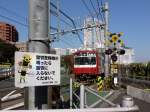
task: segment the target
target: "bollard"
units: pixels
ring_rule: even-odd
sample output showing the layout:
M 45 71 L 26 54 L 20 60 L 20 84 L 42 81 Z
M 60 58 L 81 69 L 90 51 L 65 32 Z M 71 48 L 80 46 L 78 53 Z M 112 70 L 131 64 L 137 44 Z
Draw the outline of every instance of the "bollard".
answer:
M 72 78 L 70 78 L 70 109 L 72 109 L 72 97 L 73 99 L 72 91 L 73 93 L 72 86 Z
M 2 108 L 2 102 L 0 97 L 0 111 Z
M 123 98 L 122 105 L 124 107 L 130 107 L 134 106 L 134 102 L 132 97 L 128 96 L 124 96 Z
M 84 107 L 84 85 L 81 85 L 80 88 L 80 109 L 83 109 Z

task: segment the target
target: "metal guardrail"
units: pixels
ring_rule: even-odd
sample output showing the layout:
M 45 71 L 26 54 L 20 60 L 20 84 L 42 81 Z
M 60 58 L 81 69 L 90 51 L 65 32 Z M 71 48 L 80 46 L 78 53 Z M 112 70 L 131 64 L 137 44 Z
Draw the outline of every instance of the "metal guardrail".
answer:
M 121 107 L 117 108 L 97 108 L 83 109 L 54 109 L 40 110 L 36 110 L 36 112 L 127 112 L 132 111 L 133 112 L 133 110 L 138 111 L 138 107 L 136 106 L 132 107 L 123 107 L 119 108 Z M 33 110 L 19 110 L 19 112 L 33 112 Z M 16 110 L 7 111 L 9 110 L 6 111 L 9 112 L 16 112 Z
M 88 109 L 51 109 L 51 110 L 50 109 L 47 109 L 47 110 L 36 110 L 36 112 L 40 111 L 40 112 L 42 111 L 42 112 L 49 112 L 50 111 L 50 112 L 130 112 L 131 111 L 133 112 L 133 111 L 138 111 L 139 109 L 137 106 L 132 106 L 132 107 L 118 107 L 118 108 L 88 108 Z M 18 108 L 18 107 L 24 106 L 24 103 L 22 102 L 23 103 L 15 104 L 15 105 L 13 105 L 12 107 L 6 108 L 2 110 L 7 110 L 7 112 L 9 112 L 8 110 L 11 110 L 10 112 L 16 112 L 16 110 L 14 111 L 10 109 Z M 33 110 L 19 110 L 19 112 L 22 111 L 22 112 L 33 112 Z
M 74 112 L 124 112 L 137 111 L 140 109 L 135 105 L 134 104 L 133 98 L 132 98 L 128 96 L 124 97 L 122 103 L 121 107 L 120 105 L 117 105 L 111 102 L 105 98 L 104 98 L 101 96 L 95 93 L 93 89 L 84 87 L 84 85 L 80 85 L 80 96 L 77 96 L 77 93 L 76 96 L 78 99 L 80 103 L 80 109 L 69 109 L 70 110 L 66 109 L 61 111 L 63 112 L 67 112 L 65 111 Z M 91 105 L 89 106 L 87 106 L 85 102 L 86 100 L 86 96 L 85 98 L 86 94 L 85 91 L 87 91 L 93 94 L 94 95 L 95 95 L 99 98 L 101 99 Z M 104 101 L 110 105 L 114 107 L 108 108 L 90 108 L 93 107 L 99 102 L 100 102 L 100 100 Z M 74 104 L 75 108 L 78 108 L 76 107 L 78 106 L 73 103 L 73 99 L 72 96 L 73 98 L 72 83 L 72 79 L 70 79 L 70 108 L 72 108 L 72 104 L 73 106 Z M 87 108 L 89 109 L 84 109 Z M 57 110 L 55 111 L 57 112 Z
M 98 100 L 94 103 L 87 107 L 92 108 L 101 103 L 103 101 L 100 99 Z M 113 94 L 113 91 L 112 91 L 104 97 L 106 99 Z
M 103 98 L 103 97 L 94 92 L 95 91 L 91 88 L 85 88 L 86 91 L 91 93 L 99 98 L 100 99 L 93 104 L 89 106 L 86 107 L 95 107 L 96 105 L 97 104 L 101 102 L 102 101 L 103 101 L 114 107 L 117 107 L 117 105 L 110 101 L 106 99 L 106 97 Z M 110 93 L 109 95 L 111 95 Z M 85 97 L 86 97 L 86 96 L 85 95 Z

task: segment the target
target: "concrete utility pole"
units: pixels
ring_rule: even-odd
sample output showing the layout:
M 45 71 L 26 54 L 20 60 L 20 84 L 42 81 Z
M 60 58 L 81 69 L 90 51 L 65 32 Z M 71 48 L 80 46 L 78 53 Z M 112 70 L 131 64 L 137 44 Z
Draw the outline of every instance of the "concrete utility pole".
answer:
M 109 18 L 108 15 L 109 17 L 109 13 L 108 8 L 109 10 L 108 2 L 105 2 L 103 9 L 105 16 L 104 20 L 105 18 L 105 34 L 104 32 L 105 38 L 105 43 L 106 43 L 108 39 L 108 34 L 107 36 L 108 30 L 109 19 L 108 21 Z M 105 75 L 108 76 L 109 74 L 109 56 L 107 55 L 105 55 Z M 108 47 L 107 44 L 106 46 L 105 44 L 105 51 Z
M 29 0 L 29 35 L 28 50 L 29 52 L 44 53 L 49 53 L 50 50 L 49 45 L 49 0 Z M 32 109 L 32 110 L 37 108 L 38 109 L 42 109 L 42 108 L 46 109 L 47 107 L 48 102 L 47 99 L 48 87 L 46 86 L 43 86 L 39 87 L 29 87 L 25 93 L 25 100 L 27 100 L 27 102 L 25 102 L 25 107 L 27 107 L 27 109 Z

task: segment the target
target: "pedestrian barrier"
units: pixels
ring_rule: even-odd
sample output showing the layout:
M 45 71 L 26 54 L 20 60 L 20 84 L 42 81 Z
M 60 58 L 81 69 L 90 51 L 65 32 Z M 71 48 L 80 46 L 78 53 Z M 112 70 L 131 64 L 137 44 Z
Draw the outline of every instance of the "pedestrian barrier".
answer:
M 115 104 L 112 102 L 106 99 L 108 96 L 112 95 L 113 92 L 112 91 L 104 97 L 100 96 L 94 89 L 87 87 L 85 87 L 85 86 L 81 84 L 80 87 L 81 88 L 77 90 L 79 91 L 74 92 L 72 88 L 72 79 L 70 79 L 70 106 L 71 110 L 67 110 L 70 112 L 76 112 L 74 111 L 83 112 L 123 112 L 138 111 L 139 109 L 135 104 L 134 106 L 134 102 L 132 98 L 128 96 L 123 98 L 122 104 L 120 105 Z M 87 98 L 86 93 L 88 92 L 98 97 L 99 99 L 99 100 L 90 105 L 87 105 L 86 100 L 86 96 Z M 97 104 L 101 102 L 102 101 L 103 101 L 107 103 L 112 107 L 110 108 L 94 108 Z M 75 108 L 75 111 L 74 109 L 72 110 L 72 108 Z M 76 109 L 79 108 L 81 109 Z M 89 109 L 84 109 L 87 108 Z M 78 101 L 78 105 L 77 103 Z

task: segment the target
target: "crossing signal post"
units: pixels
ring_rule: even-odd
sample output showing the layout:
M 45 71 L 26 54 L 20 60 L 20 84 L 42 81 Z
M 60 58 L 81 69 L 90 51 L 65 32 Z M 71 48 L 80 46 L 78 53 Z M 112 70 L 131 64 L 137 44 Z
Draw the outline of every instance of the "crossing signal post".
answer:
M 110 56 L 111 62 L 110 71 L 111 69 L 111 74 L 113 75 L 114 79 L 114 84 L 115 86 L 118 82 L 118 77 L 117 79 L 118 73 L 118 63 L 117 65 L 118 57 L 119 55 L 123 55 L 125 54 L 125 50 L 122 48 L 124 45 L 123 41 L 119 38 L 124 34 L 122 32 L 118 33 L 111 33 L 109 32 L 108 34 L 110 38 L 108 39 L 107 43 L 109 47 L 109 48 L 105 50 L 105 54 Z

